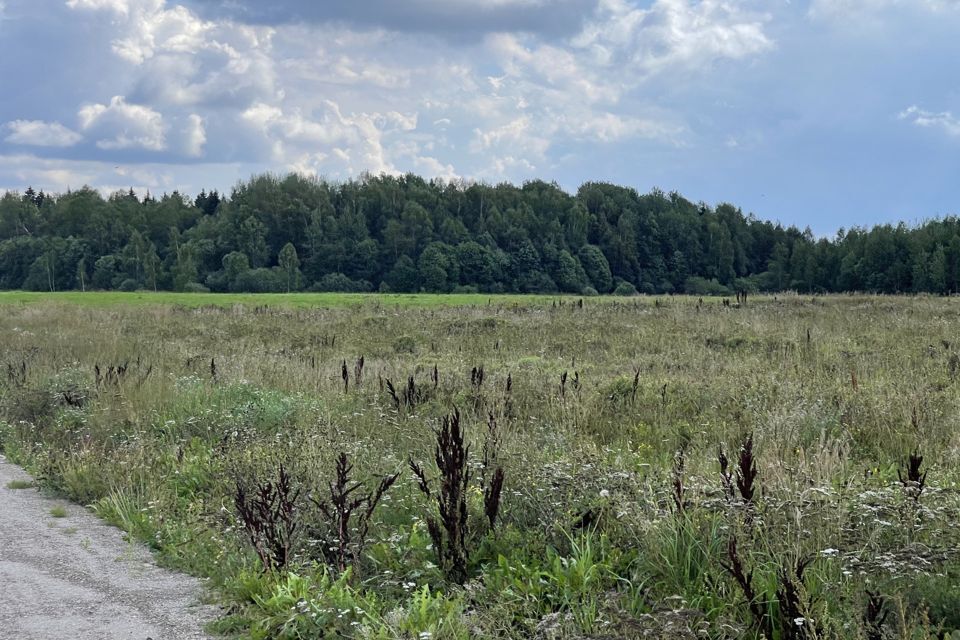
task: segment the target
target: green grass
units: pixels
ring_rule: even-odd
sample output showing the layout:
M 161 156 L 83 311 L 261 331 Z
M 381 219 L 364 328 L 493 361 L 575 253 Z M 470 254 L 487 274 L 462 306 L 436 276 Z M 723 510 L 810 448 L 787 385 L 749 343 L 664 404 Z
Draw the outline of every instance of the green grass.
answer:
M 777 640 L 790 638 L 778 598 L 800 558 L 814 557 L 796 597 L 820 638 L 869 637 L 864 617 L 867 590 L 885 595 L 886 637 L 931 638 L 957 629 L 960 522 L 960 312 L 951 298 L 758 296 L 742 309 L 694 298 L 585 298 L 583 307 L 552 297 L 125 294 L 14 294 L 0 295 L 0 332 L 6 349 L 0 367 L 0 447 L 54 489 L 150 545 L 164 564 L 206 577 L 231 613 L 215 626 L 248 637 L 416 638 L 423 631 L 439 637 L 757 637 L 758 624 L 729 568 L 731 540 Z M 441 487 L 435 465 L 435 429 L 454 408 L 460 411 L 469 449 L 471 475 L 466 492 L 467 588 L 449 583 L 427 525 L 438 504 L 421 494 L 408 467 L 411 458 L 424 468 L 433 493 Z M 249 487 L 274 479 L 281 461 L 298 487 L 296 558 L 287 572 L 265 573 L 233 511 L 237 479 Z M 349 454 L 353 479 L 373 488 L 385 475 L 401 474 L 373 516 L 365 541 L 345 575 L 326 563 L 332 523 L 308 497 L 328 497 L 339 452 Z M 716 454 L 722 445 L 735 470 L 740 442 L 753 433 L 759 486 L 752 506 L 725 497 Z M 491 414 L 499 430 L 496 460 L 506 477 L 497 529 L 489 530 L 480 480 Z M 910 454 L 919 451 L 926 476 L 922 494 L 900 482 Z M 676 512 L 677 481 L 683 488 L 683 513 Z M 674 454 L 685 451 L 680 476 Z
M 6 488 L 12 490 L 21 490 L 33 488 L 36 486 L 32 481 L 24 480 L 13 480 L 6 483 Z
M 261 306 L 298 308 L 311 307 L 338 308 L 364 306 L 408 307 L 436 307 L 502 305 L 528 305 L 545 306 L 562 299 L 569 303 L 579 300 L 580 296 L 546 296 L 487 294 L 368 294 L 326 293 L 254 294 L 185 293 L 163 292 L 36 292 L 8 291 L 0 293 L 0 305 L 18 305 L 55 302 L 93 307 L 181 305 L 189 307 L 246 305 L 252 307 Z M 596 300 L 615 300 L 615 298 L 596 298 Z
M 57 518 L 63 518 L 67 517 L 68 513 L 64 506 L 59 505 L 51 508 L 49 513 L 52 517 Z

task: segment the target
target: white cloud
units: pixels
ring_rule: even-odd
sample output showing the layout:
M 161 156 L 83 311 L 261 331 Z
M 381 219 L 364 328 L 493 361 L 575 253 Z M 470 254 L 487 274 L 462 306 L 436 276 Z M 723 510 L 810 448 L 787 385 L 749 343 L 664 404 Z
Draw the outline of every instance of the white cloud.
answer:
M 445 164 L 433 157 L 427 156 L 415 156 L 413 159 L 413 164 L 416 172 L 420 175 L 430 178 L 438 178 L 446 180 L 457 180 L 461 177 L 452 164 Z
M 25 184 L 50 192 L 61 192 L 69 188 L 77 188 L 92 183 L 97 173 L 90 170 L 90 163 L 40 159 L 33 155 L 18 154 L 14 155 L 0 155 L 0 184 L 6 189 L 22 189 Z
M 385 147 L 385 136 L 395 133 L 400 134 L 412 131 L 417 126 L 417 114 L 402 114 L 397 112 L 344 114 L 337 103 L 327 100 L 318 110 L 319 116 L 309 117 L 297 108 L 287 111 L 274 105 L 255 104 L 241 114 L 241 120 L 255 128 L 270 142 L 275 160 L 304 172 L 311 167 L 315 173 L 323 169 L 320 164 L 331 156 L 339 159 L 345 166 L 339 168 L 349 174 L 364 171 L 376 173 L 398 173 Z
M 113 41 L 113 50 L 119 56 L 135 64 L 141 64 L 158 53 L 163 52 L 194 54 L 205 45 L 209 31 L 214 27 L 213 23 L 202 21 L 180 4 L 166 10 L 162 5 L 142 8 L 131 17 L 135 27 L 129 37 Z
M 502 179 L 506 176 L 516 175 L 527 176 L 534 176 L 538 170 L 538 167 L 527 159 L 522 157 L 518 158 L 511 155 L 504 156 L 495 156 L 490 159 L 489 165 L 485 168 L 478 172 L 479 176 L 485 178 Z
M 601 0 L 596 15 L 574 41 L 575 45 L 590 52 L 597 63 L 604 65 L 628 65 L 626 70 L 646 75 L 684 70 L 702 71 L 718 60 L 726 59 L 737 60 L 761 53 L 773 48 L 773 41 L 765 34 L 764 26 L 771 16 L 748 12 L 740 8 L 741 3 L 724 0 L 656 0 L 649 9 L 642 9 L 627 0 Z
M 169 172 L 152 168 L 117 166 L 112 169 L 113 176 L 108 176 L 108 179 L 113 179 L 121 184 L 125 183 L 137 185 L 141 189 L 158 189 L 173 184 L 169 177 Z M 111 186 L 101 187 L 106 191 L 111 192 L 117 190 Z
M 188 123 L 186 131 L 185 151 L 188 156 L 199 157 L 203 155 L 203 148 L 207 141 L 203 118 L 199 115 L 195 114 L 191 114 L 188 119 Z
M 72 0 L 67 5 L 75 9 L 108 10 L 114 14 L 114 32 L 117 36 L 111 44 L 114 55 L 140 68 L 137 91 L 159 102 L 184 106 L 252 98 L 267 99 L 274 95 L 275 65 L 271 55 L 271 39 L 275 30 L 267 27 L 253 27 L 222 20 L 214 21 L 204 20 L 182 4 L 171 4 L 163 0 Z
M 621 80 L 616 76 L 609 76 L 584 66 L 573 51 L 550 45 L 525 46 L 519 36 L 511 34 L 497 34 L 488 38 L 488 47 L 498 58 L 506 73 L 503 78 L 487 78 L 496 92 L 507 86 L 507 79 L 524 81 L 562 91 L 583 101 L 594 102 L 616 102 L 622 93 Z
M 78 115 L 82 129 L 94 135 L 107 136 L 97 140 L 97 146 L 106 150 L 140 148 L 152 151 L 162 151 L 166 149 L 165 126 L 162 115 L 148 106 L 128 104 L 123 96 L 114 96 L 107 105 L 97 103 L 84 106 L 79 110 Z
M 542 30 L 502 32 L 451 46 L 413 32 L 351 28 L 341 23 L 312 22 L 282 23 L 274 27 L 244 25 L 223 17 L 224 13 L 199 13 L 173 0 L 69 0 L 71 9 L 109 12 L 112 55 L 125 62 L 130 74 L 111 91 L 121 96 L 101 105 L 105 95 L 79 111 L 82 131 L 102 149 L 174 150 L 191 157 L 259 162 L 332 176 L 415 170 L 446 177 L 475 175 L 512 180 L 553 164 L 558 149 L 573 143 L 615 145 L 631 139 L 674 148 L 686 144 L 690 128 L 676 110 L 658 107 L 653 84 L 666 77 L 697 83 L 716 61 L 748 59 L 774 46 L 765 33 L 766 15 L 745 10 L 743 0 L 656 0 L 646 9 L 629 0 L 595 0 L 595 6 L 577 0 L 451 0 L 461 8 L 484 14 L 491 7 L 581 8 L 581 33 L 555 37 Z
M 898 118 L 902 120 L 906 120 L 917 126 L 938 129 L 953 137 L 960 136 L 960 120 L 949 111 L 941 112 L 937 113 L 924 110 L 916 106 L 911 106 L 899 114 Z
M 330 51 L 324 48 L 315 48 L 305 57 L 298 59 L 287 59 L 282 61 L 281 65 L 284 70 L 295 73 L 300 78 L 317 83 L 327 83 L 339 85 L 368 86 L 386 89 L 404 89 L 410 87 L 413 70 L 405 66 L 365 56 L 361 52 Z M 352 48 L 354 44 L 341 43 Z
M 402 131 L 413 131 L 417 129 L 418 117 L 417 113 L 410 114 L 403 114 L 395 111 L 391 111 L 382 116 L 378 124 L 384 127 L 394 127 Z
M 521 116 L 502 125 L 488 130 L 475 129 L 471 150 L 475 152 L 481 152 L 515 143 L 520 142 L 528 154 L 537 158 L 543 158 L 550 144 L 550 140 L 536 135 L 533 119 L 529 116 Z
M 743 10 L 743 3 L 726 0 L 657 0 L 647 9 L 625 0 L 599 0 L 597 8 L 578 35 L 566 42 L 546 43 L 526 35 L 503 33 L 488 36 L 485 47 L 496 56 L 502 74 L 483 74 L 484 95 L 472 97 L 467 108 L 481 124 L 474 128 L 470 149 L 475 155 L 492 154 L 495 158 L 486 171 L 526 171 L 542 166 L 551 157 L 551 149 L 565 142 L 618 143 L 632 139 L 643 139 L 676 147 L 686 145 L 688 128 L 676 113 L 655 107 L 655 101 L 647 96 L 653 83 L 669 76 L 674 87 L 699 81 L 720 60 L 742 60 L 770 50 L 775 44 L 764 32 L 770 16 Z
M 960 9 L 960 0 L 812 0 L 809 12 L 811 18 L 836 19 L 845 19 L 857 18 L 895 8 L 902 8 L 915 10 L 939 12 Z
M 81 135 L 58 122 L 48 122 L 33 120 L 16 120 L 8 123 L 6 127 L 10 132 L 5 141 L 16 144 L 49 147 L 70 147 L 83 140 Z
M 586 114 L 581 117 L 564 119 L 565 129 L 578 138 L 607 143 L 636 137 L 645 138 L 662 138 L 677 143 L 684 132 L 684 127 L 669 122 L 621 116 L 610 113 Z
M 210 189 L 212 185 L 229 187 L 237 175 L 244 176 L 267 170 L 268 166 L 212 163 L 192 163 L 185 165 L 161 163 L 118 164 L 114 161 L 72 160 L 38 157 L 31 154 L 0 154 L 0 190 L 21 190 L 27 185 L 52 193 L 59 193 L 86 185 L 96 188 L 106 195 L 118 190 L 126 190 L 130 188 L 142 195 L 148 191 L 155 194 L 177 190 L 185 194 L 197 194 L 202 189 Z M 222 182 L 224 175 L 230 177 L 227 183 Z
M 127 0 L 68 0 L 66 4 L 72 9 L 95 10 L 110 10 L 123 15 L 129 14 L 130 10 L 130 2 Z

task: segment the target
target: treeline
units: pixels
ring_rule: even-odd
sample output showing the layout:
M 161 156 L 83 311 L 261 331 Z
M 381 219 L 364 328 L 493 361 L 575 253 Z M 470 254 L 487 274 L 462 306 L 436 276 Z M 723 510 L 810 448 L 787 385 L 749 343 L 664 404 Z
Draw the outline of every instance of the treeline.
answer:
M 100 289 L 242 292 L 327 291 L 588 293 L 657 293 L 728 294 L 733 290 L 823 292 L 845 291 L 950 293 L 960 290 L 960 220 L 952 217 L 909 228 L 906 224 L 840 231 L 834 239 L 815 239 L 810 232 L 759 220 L 726 203 L 713 208 L 658 191 L 643 195 L 632 189 L 603 183 L 586 183 L 572 196 L 549 182 L 533 181 L 520 186 L 428 182 L 414 175 L 369 177 L 337 184 L 296 175 L 261 175 L 238 185 L 228 197 L 204 191 L 192 200 L 176 192 L 159 198 L 119 192 L 106 199 L 90 187 L 54 196 L 32 190 L 6 193 L 0 200 L 0 288 L 45 291 Z

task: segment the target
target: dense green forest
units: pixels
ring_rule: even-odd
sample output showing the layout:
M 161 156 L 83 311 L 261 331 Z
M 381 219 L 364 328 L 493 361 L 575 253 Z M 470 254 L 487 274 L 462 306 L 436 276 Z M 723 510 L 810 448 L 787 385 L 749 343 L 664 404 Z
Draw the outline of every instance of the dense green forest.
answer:
M 78 289 L 159 289 L 245 292 L 324 291 L 591 293 L 660 293 L 727 294 L 734 290 L 822 292 L 845 291 L 950 293 L 960 290 L 960 220 L 951 217 L 912 227 L 903 224 L 841 230 L 834 239 L 817 239 L 808 231 L 759 220 L 726 203 L 713 208 L 656 190 L 643 196 L 633 189 L 602 183 L 586 183 L 572 196 L 553 184 L 533 180 L 520 186 L 428 182 L 416 176 L 373 176 L 337 183 L 292 175 L 260 175 L 237 185 L 229 196 L 204 192 L 191 199 L 176 192 L 159 198 L 121 191 L 106 199 L 88 187 L 56 196 L 33 191 L 6 192 L 0 201 L 0 288 L 51 291 Z

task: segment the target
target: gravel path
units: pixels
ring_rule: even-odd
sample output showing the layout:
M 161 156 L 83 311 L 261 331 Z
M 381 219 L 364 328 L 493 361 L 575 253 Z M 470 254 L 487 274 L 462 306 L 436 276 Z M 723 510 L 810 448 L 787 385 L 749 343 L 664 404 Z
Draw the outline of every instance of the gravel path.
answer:
M 32 481 L 27 474 L 0 456 L 0 633 L 0 639 L 35 640 L 186 640 L 206 638 L 201 628 L 217 614 L 213 607 L 201 605 L 202 587 L 198 580 L 158 568 L 146 547 L 125 542 L 120 530 L 107 525 L 82 507 L 44 496 L 34 488 L 13 489 L 8 486 L 13 481 Z M 53 517 L 50 510 L 55 507 L 66 509 L 66 517 Z

